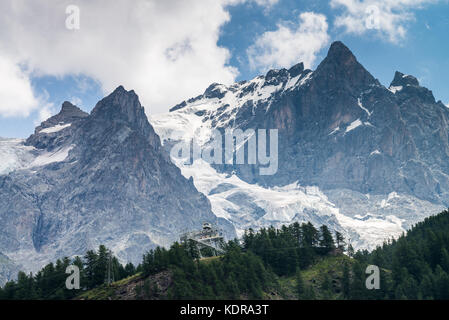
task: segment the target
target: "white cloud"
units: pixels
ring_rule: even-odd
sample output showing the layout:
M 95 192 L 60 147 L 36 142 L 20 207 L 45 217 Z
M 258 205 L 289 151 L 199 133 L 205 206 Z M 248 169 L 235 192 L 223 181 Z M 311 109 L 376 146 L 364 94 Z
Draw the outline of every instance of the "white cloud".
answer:
M 44 89 L 41 95 L 38 100 L 39 100 L 39 107 L 37 110 L 37 116 L 34 120 L 34 125 L 37 126 L 41 124 L 44 121 L 48 119 L 52 116 L 58 112 L 58 108 L 60 108 L 60 106 L 55 106 L 55 104 L 50 102 L 48 102 L 50 97 L 48 91 Z
M 46 103 L 40 108 L 38 113 L 38 117 L 34 122 L 35 125 L 37 126 L 43 122 L 48 119 L 53 115 L 55 114 L 55 105 L 51 103 Z
M 311 67 L 315 61 L 317 53 L 328 44 L 329 40 L 328 29 L 328 24 L 324 15 L 311 12 L 306 12 L 299 15 L 299 19 L 298 23 L 290 23 L 282 22 L 278 24 L 276 30 L 263 33 L 247 51 L 251 68 L 255 69 L 264 70 L 280 67 L 289 67 L 294 64 L 303 61 L 306 67 Z
M 240 3 L 245 0 L 219 0 L 215 1 L 193 0 L 189 1 L 181 0 L 136 0 L 131 2 L 127 0 L 69 0 L 57 0 L 53 1 L 41 0 L 2 0 L 0 4 L 0 57 L 13 57 L 31 71 L 32 76 L 51 75 L 55 76 L 76 75 L 88 76 L 99 82 L 106 94 L 119 85 L 123 85 L 128 89 L 134 89 L 139 95 L 143 104 L 150 113 L 167 111 L 169 108 L 187 98 L 199 94 L 212 82 L 232 83 L 239 72 L 228 64 L 230 54 L 228 50 L 217 45 L 221 27 L 231 19 L 225 6 Z M 80 30 L 68 30 L 65 26 L 66 16 L 66 7 L 72 3 L 80 7 Z M 26 113 L 33 108 L 32 94 L 24 95 L 24 91 L 32 92 L 25 78 L 22 88 L 9 96 L 25 100 L 16 104 L 22 106 L 22 112 Z M 274 0 L 252 0 L 261 5 L 269 6 Z M 1 107 L 0 113 L 7 114 L 10 107 Z
M 368 31 L 373 31 L 390 42 L 394 43 L 398 43 L 406 37 L 407 31 L 407 24 L 414 19 L 413 10 L 420 9 L 426 4 L 435 3 L 439 0 L 330 0 L 331 7 L 343 9 L 343 13 L 337 16 L 335 20 L 335 26 L 344 28 L 346 32 L 359 35 L 366 33 Z
M 81 98 L 74 96 L 72 96 L 69 100 L 72 104 L 78 107 L 83 107 L 83 102 Z
M 39 101 L 35 96 L 31 86 L 29 77 L 26 71 L 22 70 L 13 60 L 0 56 L 0 115 L 5 117 L 20 116 L 27 116 L 39 106 Z

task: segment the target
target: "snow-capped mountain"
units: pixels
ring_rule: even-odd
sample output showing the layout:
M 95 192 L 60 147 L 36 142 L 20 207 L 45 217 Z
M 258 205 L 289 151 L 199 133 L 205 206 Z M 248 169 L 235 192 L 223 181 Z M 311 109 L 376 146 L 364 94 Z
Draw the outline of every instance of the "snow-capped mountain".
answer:
M 310 221 L 318 226 L 324 224 L 345 233 L 356 248 L 372 248 L 389 238 L 398 236 L 413 224 L 443 210 L 449 203 L 449 145 L 448 141 L 449 109 L 440 101 L 436 102 L 431 91 L 421 86 L 415 77 L 397 72 L 389 88 L 379 83 L 341 42 L 335 42 L 316 71 L 308 70 L 300 63 L 289 69 L 271 70 L 266 75 L 231 85 L 212 84 L 202 95 L 182 102 L 166 114 L 146 116 L 136 94 L 121 87 L 99 102 L 89 115 L 69 103 L 64 103 L 59 114 L 42 123 L 27 140 L 0 138 L 0 283 L 14 275 L 18 269 L 34 270 L 58 258 L 83 254 L 87 250 L 105 243 L 124 261 L 139 262 L 144 251 L 156 245 L 168 245 L 179 238 L 180 232 L 198 228 L 205 221 L 217 223 L 229 237 L 242 234 L 245 229 Z M 278 129 L 278 171 L 273 175 L 260 175 L 261 164 L 225 165 L 208 163 L 200 158 L 188 165 L 183 159 L 169 157 L 173 147 L 181 142 L 192 144 L 198 149 L 206 149 L 211 145 L 214 132 L 228 129 Z
M 326 224 L 346 233 L 356 248 L 372 248 L 389 238 L 396 237 L 417 222 L 444 209 L 449 204 L 449 162 L 448 125 L 449 111 L 440 101 L 436 102 L 431 91 L 419 85 L 415 77 L 396 72 L 393 82 L 387 89 L 367 71 L 343 43 L 334 42 L 327 56 L 316 70 L 304 70 L 302 62 L 289 69 L 271 70 L 264 76 L 230 85 L 213 84 L 201 95 L 183 102 L 172 108 L 168 114 L 150 115 L 150 120 L 168 151 L 179 141 L 193 142 L 204 148 L 210 143 L 214 129 L 279 129 L 279 169 L 275 175 L 259 175 L 259 165 L 211 165 L 200 159 L 190 165 L 178 159 L 177 164 L 186 178 L 192 177 L 196 187 L 210 199 L 215 214 L 232 222 L 240 235 L 245 229 L 273 225 L 278 226 L 296 221 L 310 221 L 317 225 Z
M 162 148 L 159 138 L 150 125 L 135 93 L 119 87 L 109 96 L 100 101 L 89 115 L 72 105 L 65 102 L 59 114 L 42 123 L 26 141 L 16 140 L 1 140 L 0 145 L 2 164 L 0 178 L 0 242 L 2 282 L 18 267 L 28 271 L 35 270 L 44 264 L 66 256 L 82 255 L 88 250 L 105 243 L 123 262 L 130 261 L 139 264 L 143 253 L 156 245 L 167 246 L 179 239 L 180 233 L 185 230 L 200 228 L 204 220 L 216 223 L 224 229 L 229 237 L 235 236 L 235 230 L 229 222 L 219 219 L 212 213 L 210 203 L 204 195 L 197 191 L 192 182 L 182 176 L 179 169 L 173 164 Z

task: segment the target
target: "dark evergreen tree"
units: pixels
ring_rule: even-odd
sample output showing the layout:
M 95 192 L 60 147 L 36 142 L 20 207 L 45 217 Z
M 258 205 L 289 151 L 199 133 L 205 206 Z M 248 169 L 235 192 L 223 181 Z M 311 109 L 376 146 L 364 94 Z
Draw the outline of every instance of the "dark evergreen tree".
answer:
M 346 245 L 344 236 L 339 232 L 337 230 L 335 233 L 335 240 L 337 248 L 342 252 L 346 251 L 345 250 L 345 245 Z
M 351 283 L 350 268 L 348 263 L 344 263 L 343 270 L 343 274 L 341 286 L 342 286 L 342 293 L 344 298 L 349 298 L 350 296 L 350 289 Z
M 319 245 L 322 252 L 322 253 L 326 254 L 330 253 L 334 248 L 335 250 L 335 245 L 334 240 L 330 231 L 327 226 L 324 225 L 320 227 L 320 236 Z

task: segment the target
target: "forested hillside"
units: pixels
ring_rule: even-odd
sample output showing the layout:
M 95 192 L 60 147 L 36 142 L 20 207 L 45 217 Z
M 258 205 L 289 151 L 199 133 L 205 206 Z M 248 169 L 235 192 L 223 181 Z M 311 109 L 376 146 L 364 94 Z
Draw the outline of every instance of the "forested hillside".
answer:
M 76 265 L 80 270 L 80 282 L 83 290 L 88 290 L 102 285 L 107 281 L 108 265 L 110 260 L 111 279 L 119 280 L 128 277 L 136 273 L 135 267 L 131 264 L 124 266 L 119 263 L 117 258 L 112 256 L 110 252 L 105 246 L 101 245 L 97 251 L 89 250 L 84 257 L 76 257 L 72 259 L 65 257 L 47 265 L 34 275 L 30 273 L 19 272 L 17 281 L 10 281 L 2 288 L 0 288 L 0 300 L 28 300 L 32 299 L 55 300 L 61 300 L 72 299 L 81 293 L 77 290 L 66 290 L 66 280 L 69 274 L 66 274 L 66 270 L 69 265 Z
M 356 257 L 361 263 L 378 265 L 391 273 L 391 280 L 380 287 L 384 298 L 389 299 L 449 299 L 449 211 L 446 210 L 438 215 L 427 218 L 415 226 L 405 235 L 396 240 L 392 240 L 370 253 L 366 251 L 357 253 Z

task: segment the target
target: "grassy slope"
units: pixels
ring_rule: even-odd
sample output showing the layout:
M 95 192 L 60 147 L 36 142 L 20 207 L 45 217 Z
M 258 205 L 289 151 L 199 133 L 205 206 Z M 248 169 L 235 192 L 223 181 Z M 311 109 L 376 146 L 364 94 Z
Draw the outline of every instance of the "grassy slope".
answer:
M 116 299 L 118 298 L 116 292 L 122 288 L 128 286 L 133 283 L 137 281 L 142 280 L 142 277 L 140 273 L 132 276 L 113 283 L 112 282 L 111 286 L 103 285 L 94 289 L 86 291 L 80 295 L 77 299 L 82 300 L 101 300 Z

